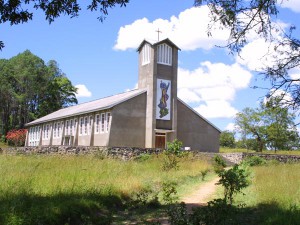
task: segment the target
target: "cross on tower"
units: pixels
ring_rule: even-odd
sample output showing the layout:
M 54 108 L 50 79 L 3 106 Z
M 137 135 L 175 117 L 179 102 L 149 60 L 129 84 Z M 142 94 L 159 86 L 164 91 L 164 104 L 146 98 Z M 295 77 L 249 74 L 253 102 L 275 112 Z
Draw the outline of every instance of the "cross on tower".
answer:
M 158 34 L 158 42 L 159 40 L 159 33 L 161 33 L 163 32 L 159 30 L 159 27 L 156 31 Z

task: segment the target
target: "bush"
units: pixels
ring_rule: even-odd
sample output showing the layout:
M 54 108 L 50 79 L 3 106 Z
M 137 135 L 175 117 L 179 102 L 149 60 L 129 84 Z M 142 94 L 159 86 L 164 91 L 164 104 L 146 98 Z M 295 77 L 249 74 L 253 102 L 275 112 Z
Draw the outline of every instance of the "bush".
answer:
M 235 217 L 237 212 L 236 208 L 229 205 L 228 205 L 224 199 L 213 199 L 215 200 L 210 201 L 206 207 L 199 207 L 193 210 L 193 214 L 190 217 L 191 224 L 198 224 L 217 225 L 230 225 L 237 224 L 236 218 Z
M 242 164 L 249 166 L 255 166 L 264 165 L 268 162 L 266 160 L 258 156 L 253 156 L 245 158 L 242 162 Z
M 220 155 L 216 155 L 213 159 L 213 163 L 214 171 L 218 174 L 223 171 L 226 166 L 227 166 L 225 161 Z
M 167 145 L 167 149 L 164 153 L 166 157 L 165 158 L 163 165 L 163 170 L 167 171 L 173 169 L 178 169 L 179 167 L 178 162 L 179 164 L 179 159 L 177 159 L 186 155 L 185 152 L 182 151 L 182 142 L 176 139 L 172 142 L 168 142 Z
M 223 170 L 223 171 L 219 173 L 220 180 L 219 180 L 218 184 L 221 184 L 224 188 L 224 200 L 231 205 L 232 205 L 233 201 L 233 195 L 239 193 L 241 193 L 241 189 L 245 188 L 250 185 L 249 177 L 250 173 L 245 170 L 247 169 L 242 168 L 238 165 L 234 165 L 232 169 L 227 170 Z
M 18 130 L 12 130 L 7 133 L 6 138 L 9 145 L 18 146 L 24 146 L 25 144 L 26 137 L 27 131 L 27 129 L 20 129 Z

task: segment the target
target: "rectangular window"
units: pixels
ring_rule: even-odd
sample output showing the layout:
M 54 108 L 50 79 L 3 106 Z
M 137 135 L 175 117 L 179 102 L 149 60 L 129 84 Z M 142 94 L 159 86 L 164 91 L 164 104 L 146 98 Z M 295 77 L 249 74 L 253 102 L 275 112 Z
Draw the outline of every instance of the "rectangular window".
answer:
M 76 130 L 78 125 L 77 123 L 77 119 L 74 119 L 73 128 L 73 133 L 74 135 L 76 131 L 77 132 L 77 130 Z
M 95 120 L 95 133 L 99 133 L 100 131 L 100 116 L 101 115 L 97 114 Z
M 101 115 L 101 133 L 104 133 L 105 131 L 105 124 L 106 120 L 105 115 L 107 114 L 103 113 Z
M 69 130 L 69 122 L 67 119 L 65 129 L 65 135 L 70 135 Z
M 92 116 L 90 116 L 89 119 L 89 134 L 91 134 L 92 130 Z
M 46 139 L 48 139 L 49 135 L 49 125 L 47 123 L 46 128 Z
M 55 139 L 57 130 L 57 125 L 58 124 L 54 123 L 53 132 L 53 136 Z
M 142 55 L 142 65 L 146 65 L 146 64 L 150 63 L 150 57 L 151 49 L 149 44 L 145 44 L 143 48 L 141 53 Z
M 60 137 L 62 137 L 64 128 L 64 122 L 61 122 L 61 126 L 60 130 L 61 132 L 60 133 Z
M 38 126 L 37 129 L 37 139 L 39 142 L 40 136 L 40 126 Z
M 73 120 L 71 118 L 70 123 L 70 135 L 73 135 Z
M 43 125 L 43 133 L 42 136 L 44 140 L 46 136 L 45 137 L 46 131 L 46 125 Z
M 161 64 L 170 65 L 172 65 L 172 48 L 169 46 L 165 44 L 162 44 L 157 47 L 157 62 Z
M 80 130 L 79 134 L 82 135 L 83 133 L 83 126 L 84 122 L 82 116 L 80 119 Z
M 85 117 L 84 120 L 84 133 L 86 136 L 88 129 L 88 117 Z
M 111 118 L 110 120 L 111 114 L 110 112 L 107 112 L 106 117 L 107 118 L 106 121 L 107 119 L 106 124 L 106 132 L 110 131 L 109 130 L 110 122 Z
M 60 132 L 61 126 L 60 128 L 60 123 L 58 121 L 57 126 L 57 137 L 60 137 Z

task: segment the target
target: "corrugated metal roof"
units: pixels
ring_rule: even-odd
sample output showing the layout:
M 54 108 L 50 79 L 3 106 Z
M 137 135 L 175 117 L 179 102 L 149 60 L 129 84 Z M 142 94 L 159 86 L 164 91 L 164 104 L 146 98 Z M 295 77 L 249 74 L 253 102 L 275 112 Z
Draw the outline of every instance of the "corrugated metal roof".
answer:
M 130 91 L 111 96 L 93 101 L 80 104 L 61 109 L 45 116 L 26 124 L 26 126 L 28 126 L 52 121 L 69 117 L 97 111 L 107 109 L 128 100 L 141 94 L 146 92 L 146 89 L 138 89 Z

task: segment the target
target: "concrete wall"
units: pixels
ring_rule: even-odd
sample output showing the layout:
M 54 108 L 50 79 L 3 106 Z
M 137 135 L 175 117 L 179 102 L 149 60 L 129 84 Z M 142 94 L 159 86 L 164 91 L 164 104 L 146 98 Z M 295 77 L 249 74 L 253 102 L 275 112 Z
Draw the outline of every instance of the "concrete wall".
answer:
M 139 59 L 138 64 L 139 68 L 138 83 L 138 87 L 139 89 L 143 88 L 147 89 L 146 112 L 146 116 L 145 137 L 145 142 L 144 146 L 150 148 L 155 145 L 154 138 L 155 138 L 154 134 L 155 124 L 154 116 L 155 112 L 155 102 L 156 97 L 155 93 L 156 87 L 154 84 L 155 80 L 156 82 L 154 75 L 153 77 L 154 72 L 156 69 L 156 64 L 153 63 L 156 58 L 156 51 L 155 53 L 152 45 L 151 48 L 150 63 L 146 64 L 147 65 L 142 65 L 142 55 L 140 51 L 139 54 Z
M 192 150 L 199 150 L 205 152 L 219 152 L 219 141 L 220 131 L 217 129 L 207 121 L 203 119 L 203 118 L 193 111 L 179 100 L 178 99 L 177 106 L 178 111 L 177 124 L 178 129 L 177 134 L 177 139 L 183 142 L 184 147 L 191 147 Z
M 145 147 L 145 137 L 146 115 L 146 110 L 147 92 L 133 98 L 114 107 L 112 111 L 112 117 L 111 126 L 108 146 L 116 146 L 139 147 Z

